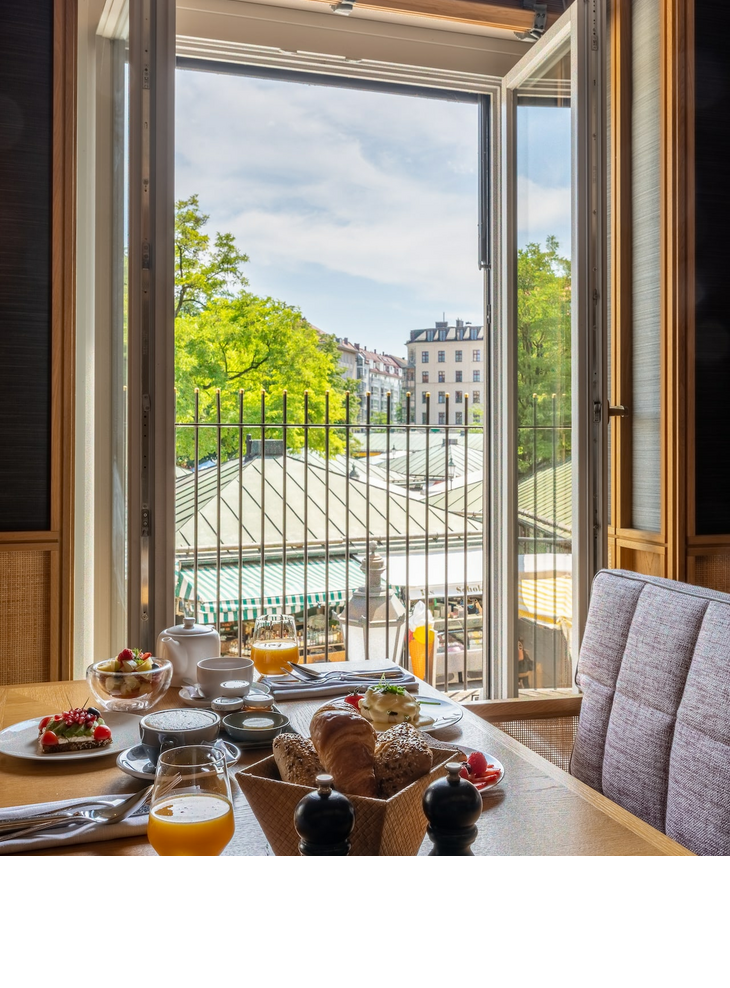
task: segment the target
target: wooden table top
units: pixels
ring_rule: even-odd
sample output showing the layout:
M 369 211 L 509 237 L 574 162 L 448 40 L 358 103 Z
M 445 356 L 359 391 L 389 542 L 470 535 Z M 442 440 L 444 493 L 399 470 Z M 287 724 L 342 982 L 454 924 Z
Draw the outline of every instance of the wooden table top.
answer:
M 689 855 L 686 849 L 465 709 L 461 722 L 434 735 L 439 739 L 480 749 L 499 759 L 505 767 L 505 782 L 486 797 L 473 852 L 478 855 Z M 67 798 L 136 791 L 149 783 L 130 778 L 116 767 L 114 755 L 102 756 L 77 764 L 28 761 L 0 755 L 0 808 Z M 88 685 L 84 681 L 0 687 L 0 728 L 34 717 L 41 717 L 56 710 L 84 704 L 88 697 Z M 267 855 L 267 841 L 243 795 L 233 781 L 236 832 L 224 855 Z M 144 836 L 83 844 L 33 853 L 84 855 L 155 855 Z M 295 728 L 306 735 L 312 713 L 324 700 L 279 702 Z M 268 754 L 265 750 L 245 753 L 232 773 Z M 175 688 L 170 690 L 158 709 L 180 705 Z M 432 845 L 426 837 L 419 853 L 428 854 Z M 421 693 L 435 692 L 424 684 Z

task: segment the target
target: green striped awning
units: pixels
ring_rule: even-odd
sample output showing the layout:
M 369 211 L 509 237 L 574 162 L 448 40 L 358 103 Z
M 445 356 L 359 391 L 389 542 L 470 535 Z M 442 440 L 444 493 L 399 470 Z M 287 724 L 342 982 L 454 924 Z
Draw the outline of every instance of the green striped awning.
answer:
M 197 574 L 197 589 L 196 616 L 204 623 L 214 624 L 218 615 L 221 622 L 238 621 L 240 607 L 242 620 L 253 620 L 262 613 L 284 609 L 291 611 L 303 610 L 305 606 L 304 559 L 286 561 L 286 596 L 284 596 L 284 569 L 282 560 L 269 561 L 264 564 L 264 593 L 262 606 L 261 563 L 244 563 L 240 570 L 240 598 L 239 593 L 239 563 L 223 563 L 220 568 L 220 589 L 218 583 L 218 569 L 214 566 L 199 566 Z M 307 560 L 306 606 L 345 601 L 347 593 L 363 585 L 365 577 L 357 560 L 340 556 L 330 557 L 328 568 L 324 558 L 318 557 Z M 183 565 L 178 568 L 176 597 L 183 602 L 195 603 L 193 566 Z

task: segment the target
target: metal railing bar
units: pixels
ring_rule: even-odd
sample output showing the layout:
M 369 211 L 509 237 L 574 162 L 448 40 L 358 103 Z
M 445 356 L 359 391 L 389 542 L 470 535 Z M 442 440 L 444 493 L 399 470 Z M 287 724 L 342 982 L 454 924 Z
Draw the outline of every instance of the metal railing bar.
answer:
M 243 603 L 243 588 L 242 584 L 243 574 L 243 430 L 244 408 L 244 391 L 240 388 L 238 407 L 239 417 L 238 438 L 238 456 L 239 460 L 238 481 L 238 517 L 239 521 L 238 530 L 239 535 L 238 542 L 238 655 L 243 656 L 243 623 L 242 619 Z
M 424 555 L 425 593 L 426 618 L 425 639 L 426 658 L 425 669 L 426 681 L 433 687 L 435 683 L 435 673 L 433 667 L 436 663 L 431 659 L 432 653 L 435 661 L 436 652 L 437 636 L 434 626 L 434 649 L 430 649 L 428 612 L 430 611 L 429 603 L 430 599 L 429 590 L 429 566 L 428 551 Z M 430 514 L 429 495 L 430 437 L 431 415 L 431 393 L 426 391 L 426 423 L 425 472 L 425 538 L 428 543 Z
M 307 664 L 308 646 L 308 551 L 309 546 L 308 539 L 308 508 L 309 454 L 309 391 L 305 389 L 304 394 L 304 504 L 303 508 L 304 528 L 304 552 L 303 556 L 304 562 L 303 585 L 303 663 Z
M 349 636 L 350 598 L 349 574 L 350 544 L 350 461 L 351 410 L 350 401 L 350 392 L 347 390 L 345 398 L 346 449 L 346 475 L 345 496 L 346 500 L 345 517 L 346 572 L 345 579 L 345 592 L 346 596 L 345 613 L 345 658 L 347 662 L 349 655 Z
M 195 464 L 194 487 L 194 522 L 193 529 L 194 545 L 198 547 L 199 537 L 199 475 L 200 471 L 199 466 L 200 461 L 199 450 L 199 390 L 197 387 L 194 392 L 194 416 L 196 427 L 194 435 L 194 450 Z M 197 624 L 198 610 L 198 564 L 196 555 L 194 562 L 193 587 L 193 614 L 194 620 Z
M 266 419 L 266 392 L 262 388 L 260 397 L 261 435 L 260 464 L 260 535 L 261 543 L 260 566 L 260 583 L 261 603 L 260 616 L 265 615 L 265 555 L 263 547 L 265 540 L 265 491 L 266 429 L 265 425 Z
M 282 608 L 282 612 L 286 612 L 287 556 L 287 517 L 288 513 L 287 490 L 288 469 L 287 450 L 288 391 L 284 388 L 282 396 L 282 434 L 283 438 L 282 477 Z
M 448 428 L 444 432 L 444 453 L 445 459 L 444 470 L 445 482 L 444 493 L 444 518 L 445 540 L 444 563 L 444 682 L 444 689 L 448 693 L 449 677 L 449 611 L 450 607 L 448 570 L 449 530 L 449 489 L 451 481 L 449 477 L 449 466 L 450 448 L 448 440 Z M 445 398 L 445 421 L 448 427 L 450 407 L 450 394 L 446 391 Z M 438 665 L 436 640 L 434 644 L 435 664 Z M 466 680 L 463 687 L 466 688 Z
M 370 551 L 370 439 L 371 417 L 371 392 L 367 390 L 366 395 L 366 517 L 365 529 L 366 529 L 365 581 L 366 601 L 364 633 L 365 641 L 365 658 L 370 660 L 370 652 L 369 648 L 370 640 L 370 575 L 369 571 Z
M 325 434 L 325 598 L 326 602 L 325 607 L 325 661 L 329 662 L 329 528 L 329 489 L 330 485 L 329 478 L 330 438 L 330 393 L 328 389 L 325 393 L 325 420 L 327 427 Z
M 217 595 L 216 630 L 220 633 L 221 622 L 220 618 L 221 604 L 221 572 L 220 568 L 221 552 L 220 548 L 221 540 L 221 458 L 222 451 L 221 404 L 221 393 L 219 387 L 216 391 L 216 412 L 217 416 L 216 431 L 216 472 L 217 476 L 216 493 L 216 586 Z
M 467 515 L 466 506 L 468 467 L 468 436 L 465 432 L 464 457 L 464 477 L 463 481 L 464 493 L 464 567 L 463 580 L 464 588 L 463 611 L 463 639 L 464 643 L 463 662 L 463 676 L 464 688 L 468 688 L 468 576 Z M 469 406 L 469 394 L 465 391 L 464 398 L 464 419 L 468 424 Z
M 390 567 L 390 506 L 391 502 L 390 491 L 390 446 L 391 404 L 392 396 L 390 391 L 387 391 L 386 408 L 386 487 L 387 491 L 386 508 L 386 546 L 385 569 L 385 586 L 387 590 L 386 619 L 386 638 L 387 658 L 397 662 L 397 656 L 390 654 Z
M 406 476 L 407 480 L 406 487 L 406 565 L 405 569 L 406 587 L 406 598 L 407 622 L 410 618 L 410 537 L 410 491 L 409 474 L 410 452 L 410 424 L 411 414 L 416 415 L 411 409 L 412 397 L 411 392 L 407 392 L 406 403 L 406 420 L 409 428 L 406 432 Z M 409 636 L 407 627 L 405 638 L 405 649 L 408 654 L 408 665 L 412 668 L 412 664 L 410 660 Z

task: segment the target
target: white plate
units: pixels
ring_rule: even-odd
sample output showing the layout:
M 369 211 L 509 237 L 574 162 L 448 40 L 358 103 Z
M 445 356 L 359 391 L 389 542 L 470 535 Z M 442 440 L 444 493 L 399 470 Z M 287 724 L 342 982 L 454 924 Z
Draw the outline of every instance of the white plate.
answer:
M 424 733 L 432 733 L 459 722 L 463 716 L 463 707 L 446 697 L 438 697 L 416 694 L 412 697 L 417 700 L 430 701 L 422 706 L 422 719 L 425 714 L 432 722 L 425 721 L 412 725 Z M 380 733 L 388 728 L 376 729 Z
M 488 764 L 492 764 L 500 772 L 499 776 L 494 782 L 479 790 L 482 795 L 485 795 L 497 786 L 503 781 L 505 774 L 504 768 L 500 761 L 486 752 L 483 752 Z M 464 746 L 459 744 L 458 748 L 467 755 L 467 760 L 470 755 L 479 749 Z
M 134 714 L 114 711 L 102 711 L 102 717 L 112 731 L 112 743 L 108 747 L 64 753 L 43 753 L 38 750 L 38 726 L 42 717 L 36 717 L 13 725 L 0 732 L 0 753 L 24 759 L 49 763 L 82 760 L 118 753 L 133 744 L 139 742 L 139 725 L 140 717 Z
M 117 766 L 124 772 L 132 777 L 143 780 L 154 781 L 155 775 L 155 768 L 150 761 L 145 749 L 140 743 L 118 754 Z M 226 761 L 229 768 L 237 762 L 240 757 L 240 751 L 233 743 L 219 739 L 215 744 L 224 748 L 226 752 Z
M 199 692 L 199 688 L 196 684 L 183 686 L 179 692 L 179 696 L 182 702 L 187 706 L 210 709 L 212 700 L 213 699 L 205 697 Z M 249 692 L 253 694 L 270 694 L 271 690 L 266 684 L 260 683 L 255 683 L 251 685 Z

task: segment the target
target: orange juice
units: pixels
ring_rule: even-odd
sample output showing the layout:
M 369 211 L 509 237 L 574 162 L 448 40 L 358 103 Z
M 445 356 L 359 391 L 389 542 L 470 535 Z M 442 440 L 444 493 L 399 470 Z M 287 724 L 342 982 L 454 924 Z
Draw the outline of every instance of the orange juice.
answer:
M 299 651 L 298 644 L 294 641 L 286 639 L 262 639 L 253 642 L 251 646 L 251 658 L 258 672 L 262 675 L 274 675 L 287 672 L 286 663 L 299 663 Z
M 426 679 L 426 625 L 418 625 L 409 637 L 409 654 L 412 674 L 421 679 Z M 428 651 L 431 667 L 433 666 L 435 631 L 429 627 L 428 634 Z
M 178 855 L 196 856 L 200 855 L 215 856 L 220 854 L 234 835 L 234 819 L 231 804 L 225 797 L 203 792 L 198 793 L 182 793 L 162 799 L 151 811 L 148 824 L 148 839 L 159 855 L 165 856 Z

